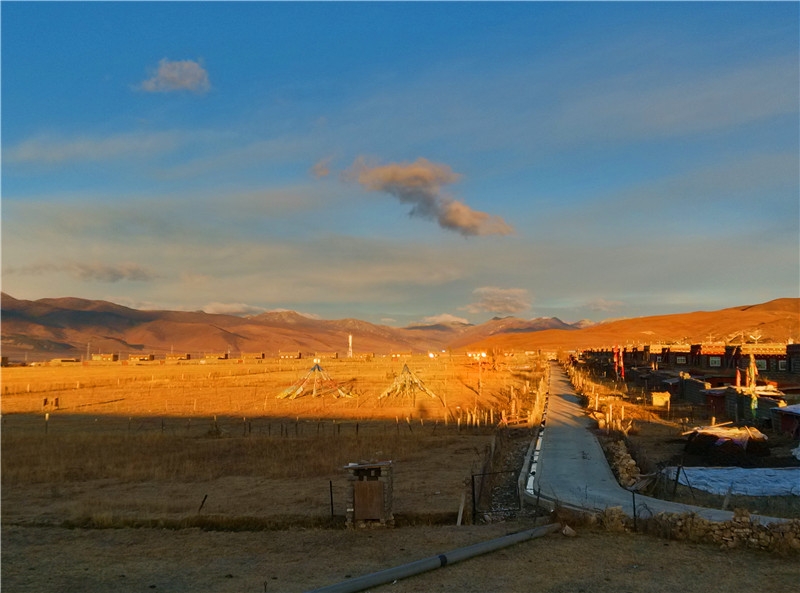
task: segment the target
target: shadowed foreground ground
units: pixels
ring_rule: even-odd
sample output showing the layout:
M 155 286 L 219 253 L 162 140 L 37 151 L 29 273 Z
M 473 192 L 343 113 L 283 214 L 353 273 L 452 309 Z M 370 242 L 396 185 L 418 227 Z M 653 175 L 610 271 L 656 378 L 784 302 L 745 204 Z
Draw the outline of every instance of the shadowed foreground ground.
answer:
M 524 529 L 531 525 L 509 523 L 486 526 L 419 527 L 363 531 L 337 530 L 313 530 L 245 532 L 204 532 L 199 530 L 115 529 L 91 530 L 10 526 L 2 530 L 2 588 L 14 592 L 80 591 L 84 593 L 149 591 L 192 592 L 298 592 L 334 583 Z M 751 550 L 721 551 L 717 547 L 664 540 L 644 535 L 601 532 L 578 527 L 578 536 L 571 539 L 557 533 L 378 588 L 392 592 L 429 591 L 483 592 L 487 591 L 602 592 L 685 592 L 788 591 L 797 586 L 798 564 L 796 557 L 782 558 Z

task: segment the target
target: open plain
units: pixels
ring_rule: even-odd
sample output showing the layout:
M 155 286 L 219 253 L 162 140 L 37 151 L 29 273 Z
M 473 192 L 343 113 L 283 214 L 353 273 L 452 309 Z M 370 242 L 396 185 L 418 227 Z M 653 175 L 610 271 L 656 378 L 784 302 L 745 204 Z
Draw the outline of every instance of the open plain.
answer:
M 536 358 L 523 357 L 477 363 L 465 357 L 414 357 L 407 360 L 322 361 L 331 379 L 354 397 L 336 397 L 318 381 L 318 398 L 305 391 L 299 398 L 279 397 L 309 374 L 310 361 L 267 360 L 250 363 L 33 366 L 3 369 L 2 464 L 2 584 L 14 591 L 198 591 L 304 591 L 525 529 L 546 519 L 532 510 L 484 524 L 472 522 L 472 476 L 481 473 L 493 449 L 511 448 L 503 430 L 494 429 L 501 419 L 523 419 L 532 408 L 544 364 Z M 796 560 L 751 550 L 729 550 L 577 525 L 578 538 L 551 535 L 385 587 L 394 591 L 461 590 L 628 591 L 672 591 L 677 581 L 688 591 L 737 591 L 768 582 L 772 591 L 789 587 L 796 575 Z M 356 530 L 344 528 L 348 462 L 390 460 L 394 461 L 393 528 Z M 432 394 L 400 389 L 381 399 L 407 366 Z M 523 421 L 521 442 L 530 429 Z

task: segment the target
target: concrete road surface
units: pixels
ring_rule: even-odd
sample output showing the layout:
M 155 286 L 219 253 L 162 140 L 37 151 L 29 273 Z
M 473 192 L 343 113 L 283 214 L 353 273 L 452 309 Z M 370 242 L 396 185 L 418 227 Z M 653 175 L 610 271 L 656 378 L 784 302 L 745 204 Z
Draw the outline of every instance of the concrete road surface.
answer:
M 566 375 L 558 364 L 551 363 L 550 393 L 542 439 L 530 452 L 531 462 L 526 464 L 527 476 L 523 476 L 524 497 L 530 504 L 539 499 L 564 506 L 600 512 L 609 507 L 620 507 L 630 517 L 634 517 L 634 503 L 637 517 L 646 518 L 662 512 L 681 514 L 691 512 L 710 520 L 721 522 L 731 520 L 733 512 L 665 501 L 638 494 L 634 495 L 619 485 L 608 464 L 597 438 L 590 429 L 592 421 L 585 413 Z M 752 515 L 764 524 L 783 521 L 784 519 Z

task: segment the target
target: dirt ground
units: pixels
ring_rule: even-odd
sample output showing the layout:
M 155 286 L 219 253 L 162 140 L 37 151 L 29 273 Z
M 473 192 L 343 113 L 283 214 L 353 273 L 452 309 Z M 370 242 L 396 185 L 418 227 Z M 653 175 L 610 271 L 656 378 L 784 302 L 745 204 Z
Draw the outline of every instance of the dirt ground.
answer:
M 412 526 L 359 530 L 345 529 L 340 524 L 327 528 L 305 527 L 300 523 L 282 530 L 255 523 L 239 531 L 178 528 L 167 520 L 198 514 L 196 506 L 209 493 L 203 512 L 215 517 L 260 516 L 289 518 L 301 507 L 312 514 L 325 514 L 328 501 L 325 487 L 315 494 L 291 479 L 223 475 L 207 481 L 130 481 L 113 479 L 3 486 L 2 499 L 1 586 L 16 592 L 107 592 L 165 591 L 174 592 L 304 592 L 534 527 L 533 518 L 525 517 L 487 524 L 455 526 L 455 514 L 464 476 L 476 468 L 489 436 L 464 432 L 460 438 L 442 440 L 442 446 L 425 454 L 425 472 L 413 472 L 414 454 L 410 454 L 396 477 L 397 515 L 423 510 L 443 524 L 426 525 L 424 518 Z M 607 532 L 575 524 L 576 537 L 553 534 L 380 587 L 372 591 L 483 591 L 608 592 L 718 592 L 791 590 L 797 583 L 798 560 L 752 550 L 721 550 L 714 546 L 666 540 L 643 534 Z M 125 516 L 162 518 L 168 527 L 115 527 L 115 520 Z M 61 521 L 90 516 L 98 528 L 69 528 Z M 328 480 L 313 479 L 324 487 Z M 337 502 L 344 485 L 338 484 Z
M 416 527 L 360 531 L 344 530 L 300 530 L 234 533 L 195 530 L 125 529 L 92 530 L 52 528 L 5 527 L 2 532 L 2 589 L 19 593 L 68 592 L 80 591 L 84 593 L 167 591 L 174 593 L 205 591 L 224 593 L 300 592 L 317 588 L 428 557 L 525 528 L 520 522 L 482 526 Z M 663 540 L 636 534 L 616 534 L 578 529 L 577 538 L 553 534 L 370 590 L 400 593 L 416 591 L 511 592 L 535 590 L 554 593 L 685 592 L 792 591 L 797 585 L 798 565 L 796 559 L 779 558 L 751 550 L 721 550 L 714 547 Z

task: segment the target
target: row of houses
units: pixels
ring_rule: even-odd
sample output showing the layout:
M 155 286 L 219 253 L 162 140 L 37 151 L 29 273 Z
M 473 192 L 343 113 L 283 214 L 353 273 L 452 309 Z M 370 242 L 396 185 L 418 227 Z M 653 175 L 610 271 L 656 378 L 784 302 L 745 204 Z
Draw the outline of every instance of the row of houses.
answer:
M 753 423 L 760 427 L 767 426 L 800 440 L 800 396 L 785 393 L 770 383 L 748 387 L 732 385 L 714 386 L 703 378 L 693 378 L 688 375 L 683 375 L 679 385 L 679 393 L 683 400 L 695 405 L 704 406 L 710 416 L 720 419 L 728 419 L 738 423 Z
M 688 345 L 684 344 L 673 345 L 652 344 L 643 347 L 596 349 L 582 351 L 579 362 L 598 374 L 623 380 L 629 384 L 666 397 L 665 401 L 680 401 L 705 408 L 708 414 L 718 419 L 769 426 L 800 439 L 800 375 L 800 348 L 800 344 L 746 344 L 736 345 L 712 343 Z M 651 402 L 657 406 L 655 396 Z
M 722 370 L 744 369 L 748 366 L 752 354 L 757 370 L 767 372 L 784 372 L 800 374 L 800 344 L 773 343 L 736 345 L 721 343 L 703 343 L 699 344 L 653 344 L 615 348 L 588 349 L 582 352 L 582 357 L 614 365 L 620 355 L 624 367 L 648 366 L 652 368 L 660 368 L 665 367 L 681 369 Z
M 182 352 L 178 353 L 172 352 L 164 355 L 163 361 L 170 362 L 195 361 L 216 361 L 233 359 L 230 352 L 220 352 L 204 353 L 200 355 Z M 91 362 L 151 362 L 157 360 L 155 354 L 146 354 L 136 353 L 128 354 L 126 359 L 121 359 L 119 353 L 92 353 Z M 340 359 L 339 353 L 335 351 L 309 352 L 294 351 L 281 351 L 276 358 L 289 360 L 306 359 Z M 240 352 L 236 360 L 259 361 L 269 358 L 265 352 Z M 374 353 L 354 353 L 350 358 L 358 360 L 366 360 L 374 358 Z M 51 364 L 59 364 L 71 362 L 78 363 L 82 361 L 76 358 L 66 359 L 61 358 L 51 360 Z M 391 354 L 393 358 L 411 356 L 411 352 L 398 354 Z

